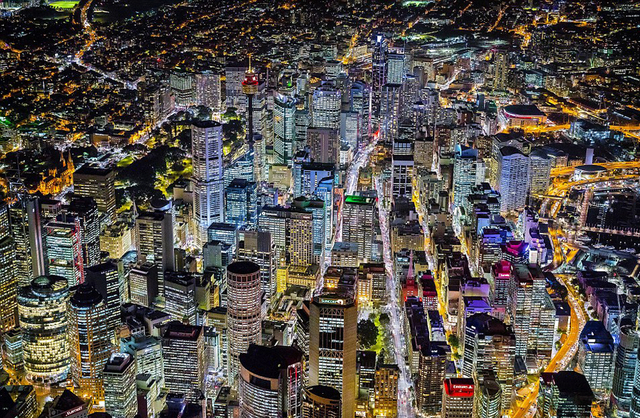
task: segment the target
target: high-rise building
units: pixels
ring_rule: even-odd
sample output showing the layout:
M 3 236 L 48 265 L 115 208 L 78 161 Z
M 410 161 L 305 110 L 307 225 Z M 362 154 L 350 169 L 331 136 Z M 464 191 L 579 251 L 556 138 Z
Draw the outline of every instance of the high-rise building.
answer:
M 184 70 L 179 67 L 170 73 L 170 78 L 169 80 L 172 93 L 175 98 L 175 105 L 181 107 L 188 107 L 196 104 L 196 95 L 195 74 Z
M 240 227 L 247 225 L 256 225 L 257 219 L 256 184 L 245 179 L 241 179 L 235 178 L 225 189 L 225 222 Z
M 498 49 L 494 51 L 494 57 L 493 90 L 506 90 L 508 85 L 508 79 L 509 61 L 508 52 L 503 49 Z
M 380 110 L 380 105 L 383 87 L 387 84 L 387 59 L 388 49 L 386 40 L 382 34 L 377 34 L 374 39 L 374 45 L 372 57 L 372 85 L 371 89 L 372 101 L 372 112 L 377 117 Z
M 303 353 L 297 348 L 286 346 L 267 347 L 251 344 L 247 352 L 239 355 L 240 370 L 238 378 L 238 389 L 240 413 L 240 418 L 300 417 L 302 412 L 303 368 Z
M 78 287 L 69 301 L 69 346 L 71 354 L 71 375 L 75 386 L 80 388 L 81 392 L 99 401 L 104 398 L 103 385 L 103 371 L 111 353 L 111 340 L 112 334 L 108 328 L 106 304 L 101 294 L 90 284 L 85 283 Z
M 224 222 L 224 175 L 222 141 L 222 125 L 214 121 L 197 121 L 192 124 L 192 149 L 194 193 L 194 215 L 201 229 L 202 241 L 206 230 L 212 222 Z
M 372 259 L 373 237 L 373 222 L 375 211 L 375 199 L 370 197 L 360 196 L 346 196 L 343 208 L 343 219 L 342 234 L 340 241 L 347 242 L 352 242 L 358 244 L 358 256 L 360 263 L 367 263 Z
M 333 293 L 324 292 L 314 297 L 310 308 L 309 379 L 310 385 L 322 385 L 335 387 L 341 393 L 343 418 L 352 417 L 354 413 L 356 389 L 357 316 L 358 317 L 356 301 L 352 292 L 340 291 Z
M 259 226 L 261 230 L 270 232 L 276 249 L 276 260 L 284 259 L 286 264 L 301 265 L 306 265 L 314 263 L 315 259 L 314 253 L 313 226 L 313 214 L 305 209 L 293 207 L 286 208 L 279 206 L 264 206 L 259 217 Z
M 308 386 L 304 388 L 303 405 L 303 409 L 302 418 L 342 418 L 341 405 L 341 399 L 340 392 L 331 386 L 317 385 L 315 386 Z
M 184 322 L 192 325 L 196 325 L 196 278 L 192 273 L 184 272 L 167 272 L 164 279 L 165 299 L 165 311 L 170 314 L 173 320 Z
M 464 209 L 465 216 L 469 216 L 470 207 L 468 197 L 471 193 L 471 188 L 477 184 L 477 175 L 478 153 L 476 149 L 470 148 L 465 146 L 457 145 L 455 149 L 454 167 L 453 174 L 453 203 L 454 207 Z
M 395 199 L 401 196 L 412 200 L 413 182 L 413 170 L 414 166 L 413 153 L 413 142 L 408 140 L 393 140 L 392 168 L 392 197 Z
M 138 257 L 141 262 L 148 262 L 155 263 L 158 267 L 158 292 L 160 296 L 164 296 L 164 271 L 174 271 L 175 265 L 173 227 L 172 217 L 170 212 L 160 211 L 142 212 L 136 220 L 136 247 L 138 251 Z
M 340 126 L 341 92 L 327 83 L 315 89 L 313 93 L 311 108 L 311 126 L 318 128 L 328 128 L 338 131 Z
M 204 335 L 203 328 L 199 326 L 187 325 L 172 320 L 168 325 L 162 339 L 162 349 L 164 361 L 164 369 L 165 387 L 171 392 L 183 394 L 192 402 L 198 400 L 204 387 L 204 381 L 206 369 L 205 358 Z
M 339 151 L 340 143 L 337 130 L 328 128 L 324 128 L 310 127 L 307 131 L 307 146 L 309 147 L 310 157 L 313 162 L 337 164 L 339 160 Z
M 483 374 L 492 370 L 502 389 L 502 397 L 501 408 L 503 412 L 509 409 L 512 401 L 514 384 L 514 370 L 516 343 L 515 335 L 511 328 L 498 319 L 484 313 L 478 313 L 470 316 L 466 322 L 463 352 L 463 376 L 476 379 Z
M 122 263 L 110 259 L 109 261 L 90 267 L 86 271 L 85 281 L 93 285 L 97 291 L 101 294 L 106 305 L 106 316 L 107 328 L 113 339 L 115 333 L 120 324 L 120 309 L 121 303 L 125 301 L 127 292 Z
M 83 262 L 85 268 L 98 264 L 100 261 L 100 222 L 98 208 L 94 199 L 90 197 L 78 197 L 76 196 L 71 199 L 69 206 L 64 211 L 78 219 L 81 227 Z
M 537 150 L 533 149 L 529 156 L 530 160 L 530 190 L 532 194 L 546 194 L 550 181 L 550 174 L 552 166 L 552 160 L 549 155 L 541 150 Z
M 196 104 L 211 108 L 216 113 L 222 111 L 221 96 L 221 78 L 220 74 L 209 71 L 204 71 L 204 72 L 196 74 L 195 78 L 196 98 Z
M 84 270 L 82 246 L 82 232 L 79 219 L 70 215 L 61 214 L 56 219 L 49 222 L 45 227 L 45 235 L 44 239 L 48 274 L 60 276 L 66 278 L 71 287 L 84 282 Z
M 137 371 L 135 375 L 146 374 L 155 377 L 163 386 L 164 382 L 164 363 L 161 340 L 157 337 L 142 335 L 137 335 L 121 339 L 120 348 L 121 352 L 130 354 L 135 361 Z
M 65 380 L 69 369 L 69 361 L 67 304 L 69 297 L 69 290 L 66 278 L 55 276 L 41 276 L 32 280 L 31 284 L 20 288 L 17 299 L 18 307 L 19 322 L 22 333 L 25 370 L 29 381 L 43 383 L 56 383 Z
M 136 373 L 136 367 L 134 359 L 128 353 L 115 353 L 110 356 L 105 366 L 103 374 L 104 383 L 105 409 L 107 413 L 114 417 L 129 418 L 134 418 L 138 411 L 137 402 Z
M 17 323 L 17 293 L 19 285 L 15 264 L 16 253 L 14 240 L 7 234 L 0 238 L 0 299 L 3 303 L 0 303 L 0 333 L 8 331 L 16 327 Z
M 96 202 L 98 209 L 101 214 L 105 215 L 109 223 L 115 222 L 117 218 L 116 208 L 115 185 L 116 172 L 109 168 L 104 168 L 99 166 L 86 164 L 75 171 L 73 178 L 74 188 L 74 193 L 81 196 L 92 197 Z
M 27 286 L 34 277 L 40 276 L 46 274 L 46 268 L 42 238 L 42 229 L 39 200 L 36 196 L 22 196 L 19 201 L 12 204 L 8 209 L 10 231 L 15 244 L 16 252 L 15 272 L 18 278 L 18 282 L 20 286 Z
M 150 263 L 139 263 L 132 268 L 129 274 L 129 293 L 131 303 L 149 307 L 154 302 L 158 295 L 158 273 L 156 264 Z
M 259 265 L 249 261 L 239 261 L 227 265 L 227 325 L 229 340 L 229 380 L 235 383 L 239 369 L 239 357 L 241 353 L 246 353 L 250 345 L 261 343 L 262 324 L 261 319 L 261 274 Z
M 405 75 L 405 57 L 404 53 L 395 52 L 387 54 L 387 85 L 395 85 L 399 86 L 403 83 Z
M 631 406 L 635 372 L 638 362 L 639 336 L 633 326 L 627 325 L 622 327 L 619 336 L 620 340 L 616 348 L 615 364 L 613 378 L 612 393 L 611 400 L 619 416 L 628 417 Z
M 420 411 L 428 415 L 437 414 L 442 408 L 442 383 L 446 375 L 447 366 L 449 362 L 451 354 L 449 349 L 445 342 L 428 341 L 416 347 L 419 353 L 416 387 L 417 391 L 416 399 L 416 403 Z M 422 323 L 426 318 L 421 314 Z
M 261 287 L 266 299 L 270 299 L 275 292 L 276 282 L 276 276 L 275 249 L 270 232 L 258 231 L 243 231 L 241 240 L 239 239 L 236 257 L 237 261 L 248 261 L 256 263 L 260 266 L 261 282 Z
M 274 163 L 279 164 L 290 165 L 296 147 L 295 144 L 296 140 L 295 127 L 296 100 L 292 97 L 278 94 L 274 99 L 273 122 L 274 144 Z
M 578 368 L 584 375 L 595 395 L 601 397 L 611 389 L 612 385 L 614 358 L 614 339 L 601 321 L 587 321 L 581 332 L 578 347 Z
M 530 162 L 529 158 L 516 148 L 511 146 L 505 146 L 498 151 L 497 160 L 497 191 L 499 191 L 501 196 L 500 207 L 501 212 L 524 209 L 530 186 L 529 178 L 530 172 Z
M 399 369 L 397 365 L 385 364 L 378 367 L 375 373 L 374 384 L 374 416 L 379 417 L 385 417 L 394 418 L 398 416 L 398 391 Z
M 474 402 L 474 417 L 491 418 L 497 418 L 501 417 L 501 405 L 502 393 L 501 386 L 496 381 L 493 373 L 489 373 L 483 376 L 481 381 L 478 381 Z
M 588 418 L 592 416 L 591 413 L 592 404 L 595 399 L 593 393 L 585 376 L 574 371 L 562 371 L 555 373 L 542 373 L 540 376 L 540 384 L 538 402 L 538 410 L 543 417 L 571 418 Z
M 442 418 L 471 418 L 473 414 L 474 395 L 475 389 L 474 380 L 470 378 L 448 378 L 443 381 L 442 406 Z

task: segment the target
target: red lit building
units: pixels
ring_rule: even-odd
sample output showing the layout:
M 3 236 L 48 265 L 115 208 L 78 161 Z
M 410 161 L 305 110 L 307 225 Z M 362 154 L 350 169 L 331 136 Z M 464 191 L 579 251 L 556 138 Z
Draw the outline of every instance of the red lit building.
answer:
M 444 380 L 443 386 L 442 418 L 471 418 L 473 414 L 473 405 L 475 385 L 473 379 L 469 378 L 449 378 Z

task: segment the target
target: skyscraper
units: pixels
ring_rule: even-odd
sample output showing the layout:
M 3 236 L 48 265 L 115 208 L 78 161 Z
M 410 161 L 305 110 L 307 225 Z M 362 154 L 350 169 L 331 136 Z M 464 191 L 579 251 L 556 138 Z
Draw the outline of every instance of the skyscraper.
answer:
M 329 128 L 333 130 L 339 130 L 340 126 L 341 92 L 333 87 L 329 84 L 324 84 L 314 90 L 311 107 L 311 126 L 317 128 Z
M 138 413 L 137 402 L 136 375 L 136 368 L 134 359 L 128 353 L 116 353 L 111 355 L 107 362 L 103 373 L 105 401 L 105 411 L 114 417 L 128 418 L 132 418 Z
M 475 387 L 473 379 L 469 378 L 449 378 L 444 380 L 443 384 L 442 405 L 442 418 L 471 418 L 473 415 L 473 408 Z
M 620 340 L 616 348 L 615 364 L 614 369 L 612 391 L 612 402 L 619 416 L 628 416 L 631 406 L 635 372 L 638 361 L 639 337 L 634 327 L 630 325 L 622 326 L 619 335 Z
M 74 188 L 74 193 L 81 196 L 92 197 L 96 202 L 98 209 L 101 214 L 105 215 L 110 224 L 115 222 L 117 218 L 116 208 L 115 185 L 116 172 L 109 168 L 105 168 L 94 165 L 85 164 L 75 171 L 73 178 Z
M 120 307 L 126 296 L 126 284 L 124 278 L 123 266 L 121 262 L 117 262 L 113 260 L 90 267 L 86 271 L 86 282 L 92 284 L 101 295 L 106 305 L 106 325 L 111 338 L 113 339 L 116 331 L 120 324 Z
M 204 71 L 204 72 L 196 74 L 195 78 L 196 88 L 196 101 L 197 105 L 201 105 L 209 107 L 215 112 L 219 112 L 222 110 L 221 105 L 221 78 L 220 74 L 209 71 Z
M 56 219 L 49 222 L 45 227 L 45 248 L 48 274 L 60 276 L 68 280 L 70 287 L 84 282 L 84 269 L 82 247 L 82 232 L 79 219 L 73 216 L 61 214 Z
M 455 149 L 455 154 L 453 176 L 453 204 L 455 208 L 464 209 L 465 215 L 469 216 L 469 202 L 467 198 L 471 193 L 472 187 L 476 184 L 477 176 L 477 158 L 478 154 L 476 149 L 470 148 L 465 146 L 457 145 Z
M 140 263 L 132 268 L 129 274 L 129 291 L 131 303 L 149 307 L 154 301 L 158 295 L 158 277 L 157 266 L 152 263 Z
M 192 325 L 196 325 L 196 279 L 193 274 L 185 272 L 167 272 L 164 279 L 165 299 L 165 311 L 171 315 L 173 320 L 184 322 Z
M 493 86 L 493 90 L 506 90 L 507 86 L 508 78 L 509 60 L 507 51 L 503 49 L 498 49 L 494 51 L 494 63 Z
M 374 40 L 374 44 L 372 58 L 372 86 L 371 90 L 372 98 L 372 113 L 377 117 L 380 110 L 380 105 L 383 87 L 387 84 L 387 60 L 388 48 L 386 40 L 382 34 L 376 34 Z
M 374 384 L 374 416 L 379 417 L 397 417 L 398 413 L 398 391 L 399 369 L 397 365 L 386 364 L 378 366 L 375 373 Z
M 81 392 L 99 401 L 104 398 L 103 383 L 103 371 L 111 353 L 111 333 L 108 328 L 106 305 L 101 294 L 90 284 L 85 283 L 78 287 L 69 302 L 69 343 L 71 355 L 71 374 L 75 386 L 79 387 Z
M 295 123 L 296 101 L 293 97 L 278 94 L 274 99 L 273 121 L 274 141 L 274 163 L 279 164 L 290 165 L 295 149 L 295 143 L 296 139 L 295 132 Z
M 204 242 L 206 230 L 212 222 L 224 222 L 224 176 L 222 142 L 222 125 L 214 121 L 195 121 L 192 126 L 192 147 L 194 194 L 194 215 L 201 228 L 201 241 Z
M 225 188 L 225 222 L 241 227 L 245 225 L 256 225 L 257 219 L 256 184 L 243 179 L 236 178 Z
M 307 131 L 307 145 L 310 151 L 310 156 L 314 163 L 328 163 L 337 164 L 339 161 L 339 151 L 340 143 L 337 130 L 328 128 L 324 128 L 310 127 Z
M 261 286 L 260 265 L 247 261 L 239 261 L 227 265 L 227 325 L 229 340 L 229 380 L 235 383 L 239 369 L 239 355 L 246 352 L 251 344 L 260 344 L 262 327 L 261 320 Z
M 19 322 L 22 332 L 25 368 L 27 379 L 33 382 L 50 383 L 56 383 L 65 380 L 69 369 L 69 361 L 67 304 L 69 297 L 69 291 L 66 278 L 57 276 L 41 276 L 32 280 L 31 284 L 20 288 L 17 299 L 18 305 Z
M 137 371 L 136 375 L 145 374 L 151 375 L 164 385 L 164 363 L 161 340 L 153 336 L 147 336 L 137 335 L 121 339 L 120 351 L 131 355 L 135 362 Z
M 261 231 L 243 231 L 241 240 L 239 239 L 236 257 L 237 261 L 250 261 L 260 265 L 261 281 L 261 287 L 266 299 L 270 299 L 275 292 L 276 280 L 275 248 L 271 236 L 271 232 Z
M 392 168 L 392 197 L 395 199 L 401 196 L 412 200 L 413 182 L 413 167 L 414 163 L 413 156 L 413 142 L 406 140 L 393 140 Z
M 303 353 L 296 348 L 287 346 L 266 347 L 251 344 L 247 352 L 239 355 L 240 370 L 238 380 L 238 388 L 240 412 L 240 417 L 244 418 L 301 417 L 302 407 L 303 373 Z
M 528 156 L 524 155 L 521 151 L 514 147 L 510 146 L 505 146 L 498 151 L 498 162 L 497 177 L 498 175 L 497 189 L 500 193 L 501 197 L 501 204 L 500 208 L 501 212 L 507 212 L 524 208 L 529 190 L 530 161 Z
M 73 216 L 79 220 L 81 231 L 82 240 L 81 240 L 83 259 L 83 266 L 86 268 L 100 263 L 100 223 L 98 209 L 95 199 L 91 197 L 73 197 L 70 202 L 69 206 L 65 208 L 65 212 Z
M 373 222 L 375 211 L 375 199 L 370 197 L 358 196 L 346 196 L 343 208 L 343 218 L 342 235 L 340 240 L 344 242 L 355 242 L 358 246 L 358 256 L 360 263 L 366 263 L 370 261 L 372 257 L 373 237 Z
M 0 299 L 3 303 L 0 303 L 0 333 L 8 331 L 16 327 L 17 323 L 17 293 L 19 285 L 18 282 L 19 279 L 15 267 L 15 258 L 16 254 L 14 241 L 7 232 L 5 236 L 0 237 Z
M 19 285 L 24 286 L 28 285 L 34 277 L 46 274 L 46 268 L 42 238 L 42 227 L 41 223 L 39 199 L 34 196 L 22 196 L 19 201 L 10 205 L 8 213 L 9 215 L 9 223 L 12 237 L 15 243 L 16 251 L 16 258 L 15 267 Z
M 612 385 L 614 362 L 614 343 L 613 338 L 600 321 L 587 321 L 581 332 L 578 344 L 578 368 L 584 375 L 596 397 L 602 397 L 611 389 Z
M 340 392 L 333 387 L 320 385 L 308 386 L 304 388 L 303 405 L 303 409 L 302 418 L 342 418 L 341 405 L 341 399 Z
M 343 418 L 354 416 L 356 385 L 357 317 L 357 307 L 354 295 L 347 292 L 331 293 L 324 292 L 314 297 L 310 309 L 310 318 L 309 369 L 310 375 L 309 384 L 331 386 L 337 389 L 341 393 Z
M 588 418 L 592 416 L 591 413 L 592 404 L 595 399 L 592 391 L 584 375 L 573 371 L 562 371 L 555 373 L 542 373 L 540 377 L 540 383 L 538 405 L 538 409 L 543 417 L 570 418 Z
M 168 326 L 162 338 L 162 349 L 164 360 L 164 367 L 165 387 L 171 392 L 184 394 L 189 401 L 197 401 L 204 387 L 204 380 L 206 369 L 205 358 L 204 335 L 203 328 L 199 326 L 185 325 L 177 321 L 171 321 Z
M 277 260 L 286 259 L 286 264 L 301 265 L 306 265 L 314 263 L 313 217 L 312 213 L 304 209 L 293 207 L 287 208 L 279 206 L 264 206 L 259 217 L 259 225 L 260 229 L 270 232 L 276 249 L 276 256 Z
M 139 260 L 143 262 L 148 262 L 155 263 L 158 267 L 158 292 L 162 297 L 164 294 L 164 271 L 174 271 L 175 265 L 173 227 L 172 217 L 170 212 L 160 211 L 142 212 L 136 220 L 136 244 Z

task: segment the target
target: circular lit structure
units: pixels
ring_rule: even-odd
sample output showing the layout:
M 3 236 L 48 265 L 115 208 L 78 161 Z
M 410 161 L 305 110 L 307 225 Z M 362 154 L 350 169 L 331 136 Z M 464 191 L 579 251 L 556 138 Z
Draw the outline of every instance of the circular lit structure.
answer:
M 239 371 L 239 355 L 246 352 L 251 344 L 261 344 L 261 291 L 260 268 L 258 264 L 247 261 L 241 261 L 230 264 L 227 268 L 227 326 L 229 338 L 229 381 L 234 382 Z
M 509 127 L 514 127 L 533 126 L 546 123 L 547 116 L 534 105 L 510 105 L 503 108 L 502 112 L 506 120 Z
M 28 380 L 34 383 L 47 384 L 60 382 L 66 378 L 69 368 L 70 359 L 67 338 L 67 302 L 69 298 L 69 290 L 67 280 L 59 276 L 41 276 L 32 280 L 31 285 L 20 288 L 18 295 L 18 308 L 19 322 L 23 338 L 24 363 Z
M 342 416 L 341 411 L 341 396 L 339 391 L 333 387 L 321 385 L 317 385 L 304 388 L 303 411 L 303 418 L 339 418 Z
M 583 180 L 588 180 L 604 176 L 607 171 L 605 167 L 598 165 L 580 165 L 575 168 L 573 179 L 576 181 Z

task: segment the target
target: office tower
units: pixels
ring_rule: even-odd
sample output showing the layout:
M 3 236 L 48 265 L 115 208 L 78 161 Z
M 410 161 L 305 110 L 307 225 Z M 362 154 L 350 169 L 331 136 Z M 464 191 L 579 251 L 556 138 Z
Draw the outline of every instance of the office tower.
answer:
M 192 149 L 194 193 L 193 199 L 194 203 L 194 215 L 201 229 L 202 241 L 204 241 L 204 232 L 212 222 L 224 222 L 224 190 L 223 186 L 224 176 L 222 141 L 222 125 L 214 121 L 197 121 L 192 124 Z
M 339 133 L 341 142 L 348 145 L 352 149 L 357 149 L 359 143 L 362 136 L 362 116 L 360 113 L 353 111 L 341 111 L 340 116 L 340 129 Z
M 541 269 L 535 265 L 528 266 L 521 264 L 514 264 L 512 269 L 514 277 L 510 287 L 508 309 L 516 339 L 516 354 L 524 359 L 539 360 L 540 364 L 551 357 L 554 329 L 553 320 L 549 331 L 549 316 L 555 317 L 555 313 L 545 309 L 547 295 L 546 286 L 546 279 Z
M 19 285 L 15 264 L 16 253 L 14 240 L 9 236 L 7 231 L 6 235 L 0 238 L 0 302 L 0 332 L 1 333 L 8 331 L 16 327 L 17 315 L 17 293 Z
M 498 49 L 494 51 L 494 60 L 493 89 L 496 90 L 506 90 L 508 85 L 508 81 L 509 59 L 507 51 L 503 49 Z
M 172 93 L 175 98 L 175 105 L 179 107 L 186 107 L 193 106 L 196 102 L 196 94 L 195 75 L 179 68 L 171 72 L 169 81 Z
M 372 101 L 372 111 L 377 117 L 380 110 L 380 105 L 383 87 L 387 84 L 387 56 L 388 52 L 386 40 L 382 34 L 376 34 L 374 41 L 374 45 L 372 57 L 372 85 L 371 89 Z
M 116 172 L 109 168 L 105 168 L 93 165 L 85 164 L 74 172 L 73 180 L 74 186 L 74 193 L 81 196 L 92 197 L 96 202 L 99 212 L 107 218 L 109 224 L 117 221 L 115 189 L 115 184 Z
M 82 250 L 82 231 L 80 225 L 79 219 L 69 215 L 60 214 L 56 219 L 49 222 L 45 227 L 45 232 L 44 243 L 48 269 L 47 267 L 48 274 L 60 276 L 68 280 L 70 287 L 84 282 L 84 270 Z
M 285 264 L 302 265 L 313 264 L 315 260 L 314 251 L 313 228 L 313 214 L 307 210 L 293 207 L 287 208 L 279 206 L 264 206 L 259 218 L 259 229 L 270 232 L 276 248 L 276 260 L 285 259 Z
M 242 83 L 248 69 L 247 65 L 235 63 L 225 67 L 225 88 L 226 92 L 225 96 L 226 100 L 226 107 L 236 107 L 240 112 L 244 112 L 246 109 L 246 97 L 242 90 Z
M 211 108 L 216 113 L 222 111 L 221 96 L 221 79 L 220 74 L 209 71 L 205 71 L 195 75 L 196 100 L 196 104 Z
M 374 400 L 375 390 L 374 390 L 376 381 L 375 381 L 377 366 L 377 355 L 375 351 L 364 351 L 358 350 L 356 356 L 356 364 L 358 387 L 358 398 L 364 393 L 369 398 L 370 402 Z
M 240 227 L 247 225 L 255 225 L 257 222 L 257 209 L 256 184 L 243 179 L 236 178 L 225 188 L 225 222 Z
M 311 105 L 311 126 L 317 128 L 327 128 L 335 130 L 340 129 L 341 92 L 333 87 L 329 84 L 324 84 L 314 90 Z
M 169 313 L 173 320 L 194 325 L 196 324 L 196 278 L 192 273 L 182 272 L 167 272 L 164 279 L 165 299 L 165 312 Z
M 31 284 L 20 288 L 17 296 L 19 322 L 22 333 L 24 362 L 27 379 L 32 382 L 49 383 L 57 383 L 66 379 L 69 367 L 69 363 L 67 305 L 69 294 L 67 280 L 58 276 L 41 276 L 32 280 Z
M 0 403 L 2 406 L 2 410 L 3 416 L 7 418 L 11 417 L 30 418 L 34 418 L 38 417 L 39 407 L 36 397 L 36 388 L 31 385 L 13 385 L 0 388 Z
M 308 382 L 312 385 L 322 385 L 335 387 L 341 393 L 343 418 L 352 417 L 354 412 L 356 389 L 355 381 L 356 375 L 357 327 L 357 306 L 353 295 L 346 291 L 339 291 L 335 293 L 324 292 L 314 297 L 310 307 L 309 366 L 310 377 Z
M 125 222 L 119 222 L 107 226 L 101 231 L 99 239 L 100 241 L 100 249 L 101 253 L 107 253 L 109 258 L 115 259 L 117 260 L 125 256 L 125 254 L 132 249 L 132 245 L 135 239 L 133 225 Z
M 326 128 L 310 127 L 307 131 L 307 143 L 312 161 L 318 163 L 326 163 L 337 164 L 339 160 L 339 152 L 340 142 L 338 136 L 338 131 L 334 129 Z
M 136 246 L 138 250 L 138 261 L 154 263 L 158 266 L 158 292 L 160 296 L 164 296 L 164 275 L 165 271 L 174 271 L 175 265 L 173 227 L 172 217 L 170 212 L 158 211 L 152 212 L 141 212 L 136 221 Z
M 2 363 L 5 368 L 15 371 L 22 371 L 24 368 L 24 361 L 23 342 L 22 333 L 20 329 L 16 327 L 16 328 L 3 332 L 2 338 L 0 344 L 3 344 Z
M 172 321 L 168 325 L 162 339 L 162 348 L 164 363 L 164 370 L 165 386 L 170 392 L 184 394 L 189 401 L 193 402 L 198 400 L 203 387 L 206 369 L 205 358 L 204 335 L 202 327 L 183 324 L 177 321 Z
M 134 418 L 138 411 L 137 400 L 136 375 L 136 368 L 134 359 L 128 353 L 115 353 L 110 356 L 105 366 L 103 374 L 104 384 L 105 411 L 113 417 L 130 418 Z
M 46 405 L 41 415 L 54 418 L 85 418 L 88 416 L 89 406 L 87 402 L 73 393 L 69 389 L 65 389 L 59 396 L 56 396 L 50 404 Z
M 102 296 L 106 305 L 106 317 L 107 327 L 109 332 L 113 338 L 117 329 L 120 325 L 120 309 L 121 303 L 126 299 L 126 283 L 124 279 L 123 264 L 110 259 L 109 261 L 91 267 L 86 270 L 86 282 L 92 284 Z
M 273 121 L 274 145 L 274 164 L 280 164 L 289 165 L 291 161 L 296 148 L 295 141 L 296 143 L 295 126 L 296 101 L 293 97 L 278 94 L 274 99 Z
M 474 380 L 470 378 L 446 378 L 443 383 L 442 404 L 442 418 L 471 418 L 473 415 L 474 391 L 475 392 Z
M 312 230 L 313 256 L 312 263 L 319 263 L 320 257 L 324 254 L 325 234 L 326 229 L 325 227 L 326 217 L 329 215 L 325 208 L 325 204 L 323 200 L 314 198 L 308 198 L 302 196 L 295 198 L 292 203 L 292 207 L 302 209 L 312 214 Z
M 86 268 L 94 265 L 100 263 L 100 224 L 98 208 L 95 200 L 90 197 L 80 197 L 74 196 L 71 200 L 69 206 L 64 209 L 66 213 L 78 219 L 81 227 L 81 240 L 83 259 L 83 266 Z
M 139 263 L 132 268 L 129 274 L 129 293 L 131 303 L 149 307 L 154 302 L 158 295 L 158 275 L 157 266 L 152 263 Z
M 302 363 L 303 353 L 295 347 L 283 346 L 267 347 L 251 344 L 247 352 L 239 355 L 240 372 L 238 378 L 238 389 L 240 412 L 240 417 L 245 418 L 300 417 L 302 410 L 303 368 Z
M 530 190 L 532 194 L 546 194 L 550 181 L 550 174 L 552 166 L 552 159 L 548 154 L 540 149 L 533 149 L 529 155 L 530 161 Z
M 414 166 L 412 141 L 402 140 L 393 140 L 392 168 L 392 197 L 395 199 L 399 197 L 405 197 L 412 200 L 413 164 Z
M 403 83 L 405 74 L 405 57 L 404 53 L 389 53 L 387 56 L 387 81 L 386 79 L 388 85 L 400 85 Z
M 136 375 L 145 374 L 151 375 L 164 385 L 164 363 L 161 340 L 155 336 L 137 335 L 120 339 L 120 351 L 131 355 L 135 362 L 136 366 Z
M 455 151 L 453 177 L 453 202 L 454 208 L 458 208 L 463 209 L 464 216 L 470 216 L 469 212 L 470 208 L 468 197 L 471 193 L 472 188 L 476 185 L 477 177 L 477 160 L 478 154 L 477 150 L 466 146 L 456 145 Z
M 249 261 L 260 265 L 261 285 L 261 289 L 264 294 L 266 299 L 270 299 L 275 292 L 276 282 L 276 265 L 274 256 L 275 252 L 275 248 L 269 232 L 259 231 L 243 231 L 243 237 L 239 240 L 236 257 L 237 261 Z
M 239 355 L 246 352 L 251 344 L 260 344 L 262 331 L 261 316 L 261 284 L 260 265 L 247 261 L 239 261 L 227 265 L 227 325 L 229 340 L 229 381 L 235 382 L 239 369 Z
M 399 369 L 397 365 L 385 364 L 378 367 L 375 373 L 374 394 L 374 416 L 379 417 L 397 417 L 398 413 L 398 389 Z
M 603 323 L 599 321 L 587 321 L 581 332 L 578 347 L 578 368 L 584 375 L 596 397 L 602 397 L 611 389 L 612 385 L 614 358 L 614 342 L 612 336 L 606 329 Z
M 477 313 L 467 318 L 463 351 L 463 376 L 477 379 L 479 375 L 491 371 L 495 374 L 496 378 L 502 389 L 502 397 L 501 408 L 503 412 L 510 408 L 512 400 L 514 380 L 514 367 L 516 344 L 516 338 L 511 328 L 498 319 L 484 313 Z
M 373 235 L 373 221 L 375 213 L 375 199 L 371 197 L 359 196 L 346 196 L 343 208 L 343 221 L 341 237 L 337 237 L 337 240 L 344 242 L 352 242 L 358 244 L 358 256 L 360 263 L 367 263 L 372 259 Z
M 538 401 L 538 410 L 543 417 L 571 418 L 588 418 L 592 416 L 591 413 L 592 404 L 595 398 L 585 376 L 574 371 L 561 371 L 556 373 L 542 373 L 540 376 L 540 383 Z
M 27 286 L 33 278 L 42 275 L 46 273 L 46 268 L 42 238 L 42 229 L 40 211 L 39 198 L 32 196 L 22 196 L 19 200 L 11 205 L 8 210 L 10 231 L 15 244 L 16 252 L 15 272 L 18 278 L 18 282 L 20 286 Z
M 499 418 L 501 413 L 501 405 L 502 393 L 501 386 L 496 381 L 493 373 L 489 373 L 483 376 L 482 380 L 478 382 L 475 395 L 474 404 L 474 417 L 491 418 Z
M 69 347 L 71 354 L 71 375 L 75 386 L 80 388 L 80 392 L 92 397 L 97 401 L 103 399 L 103 371 L 111 353 L 111 342 L 112 332 L 108 329 L 106 304 L 101 294 L 90 284 L 85 283 L 79 286 L 69 301 Z
M 514 147 L 508 146 L 499 149 L 497 157 L 497 191 L 501 193 L 500 212 L 506 212 L 516 210 L 521 210 L 525 206 L 530 186 L 529 182 L 530 166 L 530 161 L 528 156 L 524 155 L 521 151 Z
M 638 361 L 639 338 L 636 330 L 630 325 L 621 326 L 619 337 L 620 339 L 616 349 L 611 401 L 619 416 L 629 416 L 631 405 L 635 372 Z
M 301 162 L 298 166 L 294 161 L 294 174 L 296 177 L 294 180 L 294 192 L 295 196 L 313 196 L 322 197 L 325 202 L 330 201 L 323 195 L 333 189 L 333 183 L 335 175 L 335 165 L 327 163 Z M 296 168 L 300 169 L 296 173 Z
M 341 399 L 340 392 L 333 387 L 320 385 L 314 386 L 306 386 L 304 390 L 303 403 L 303 408 L 302 418 L 340 418 L 343 416 L 341 410 Z
M 331 250 L 331 262 L 332 266 L 341 267 L 359 267 L 358 254 L 358 244 L 350 242 L 336 242 Z
M 424 342 L 416 347 L 419 352 L 416 387 L 417 391 L 416 400 L 416 404 L 420 411 L 426 414 L 436 414 L 442 410 L 442 382 L 446 375 L 447 365 L 451 356 L 450 350 L 445 343 L 441 342 L 429 341 L 427 335 Z M 421 315 L 420 322 L 427 328 L 425 315 Z M 415 344 L 412 340 L 411 344 Z

